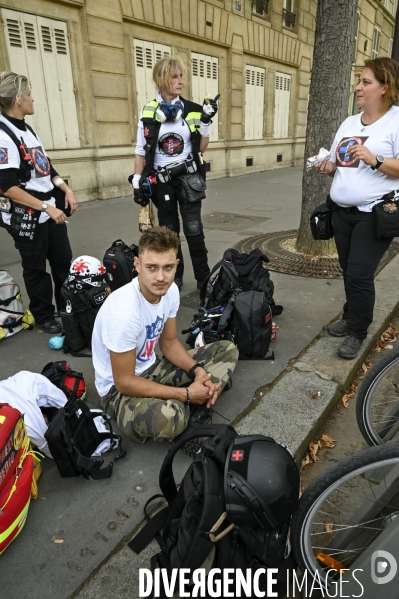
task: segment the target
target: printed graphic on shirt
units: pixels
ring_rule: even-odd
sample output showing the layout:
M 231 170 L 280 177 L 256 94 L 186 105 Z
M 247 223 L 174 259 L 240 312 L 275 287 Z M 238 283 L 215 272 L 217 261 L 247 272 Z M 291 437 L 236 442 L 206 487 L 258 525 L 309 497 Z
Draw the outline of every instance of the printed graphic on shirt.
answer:
M 8 164 L 8 149 L 6 148 L 0 147 L 0 164 Z
M 360 160 L 354 158 L 348 153 L 351 147 L 355 145 L 364 145 L 369 136 L 352 136 L 354 137 L 344 138 L 338 143 L 336 150 L 336 159 L 337 167 L 345 167 L 358 168 Z
M 36 178 L 40 178 L 48 176 L 50 173 L 50 164 L 48 160 L 41 147 L 36 147 L 32 148 L 27 148 L 30 154 L 35 168 L 36 174 Z
M 163 318 L 157 316 L 156 322 L 146 326 L 146 338 L 140 350 L 137 352 L 136 359 L 141 362 L 145 362 L 150 359 L 156 345 L 162 332 L 164 327 L 164 323 Z
M 179 155 L 183 152 L 184 146 L 184 141 L 181 135 L 173 132 L 169 132 L 161 136 L 158 141 L 159 152 L 164 155 L 171 156 L 175 156 Z

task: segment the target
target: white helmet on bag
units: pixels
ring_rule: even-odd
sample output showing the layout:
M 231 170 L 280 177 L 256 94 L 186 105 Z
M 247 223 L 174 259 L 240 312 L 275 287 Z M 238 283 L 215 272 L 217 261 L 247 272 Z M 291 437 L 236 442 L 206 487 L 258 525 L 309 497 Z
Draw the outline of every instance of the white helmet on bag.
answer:
M 92 256 L 82 255 L 74 260 L 71 265 L 68 279 L 77 281 L 88 284 L 95 287 L 100 287 L 104 280 L 106 269 L 100 260 Z

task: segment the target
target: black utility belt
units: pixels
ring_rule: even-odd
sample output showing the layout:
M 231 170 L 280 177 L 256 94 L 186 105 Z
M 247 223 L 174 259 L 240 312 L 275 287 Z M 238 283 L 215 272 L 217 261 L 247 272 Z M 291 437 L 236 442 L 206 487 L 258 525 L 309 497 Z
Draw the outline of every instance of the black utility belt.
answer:
M 51 190 L 47 192 L 42 192 L 34 190 L 27 189 L 21 187 L 24 191 L 30 195 L 31 195 L 37 199 L 41 200 L 42 202 L 46 202 L 50 200 L 53 196 L 54 190 Z
M 190 158 L 183 161 L 171 163 L 162 167 L 158 167 L 156 171 L 157 179 L 162 183 L 167 183 L 171 180 L 176 178 L 182 175 L 191 174 L 195 173 L 197 170 L 197 166 L 194 159 Z

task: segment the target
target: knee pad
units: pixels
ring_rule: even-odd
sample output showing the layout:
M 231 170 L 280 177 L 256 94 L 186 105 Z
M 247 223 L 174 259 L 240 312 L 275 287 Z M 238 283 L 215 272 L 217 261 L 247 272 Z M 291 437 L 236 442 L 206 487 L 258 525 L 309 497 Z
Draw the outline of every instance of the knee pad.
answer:
M 196 220 L 192 220 L 194 221 L 189 221 L 184 223 L 184 229 L 185 235 L 190 236 L 195 236 L 200 235 L 202 230 L 200 221 Z

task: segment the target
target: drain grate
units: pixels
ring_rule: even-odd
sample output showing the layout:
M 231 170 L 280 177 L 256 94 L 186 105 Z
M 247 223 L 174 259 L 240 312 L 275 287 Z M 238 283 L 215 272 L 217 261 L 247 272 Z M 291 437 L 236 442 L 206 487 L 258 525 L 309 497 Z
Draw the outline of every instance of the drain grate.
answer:
M 297 237 L 298 230 L 285 231 L 258 235 L 245 239 L 236 244 L 235 248 L 242 252 L 249 252 L 255 248 L 259 248 L 269 257 L 270 261 L 267 265 L 267 268 L 272 271 L 299 276 L 318 278 L 342 278 L 342 272 L 337 257 L 317 256 L 310 256 L 284 248 L 282 244 L 287 241 Z M 399 252 L 399 244 L 396 242 L 392 242 L 390 247 L 383 257 L 378 268 L 377 273 Z

